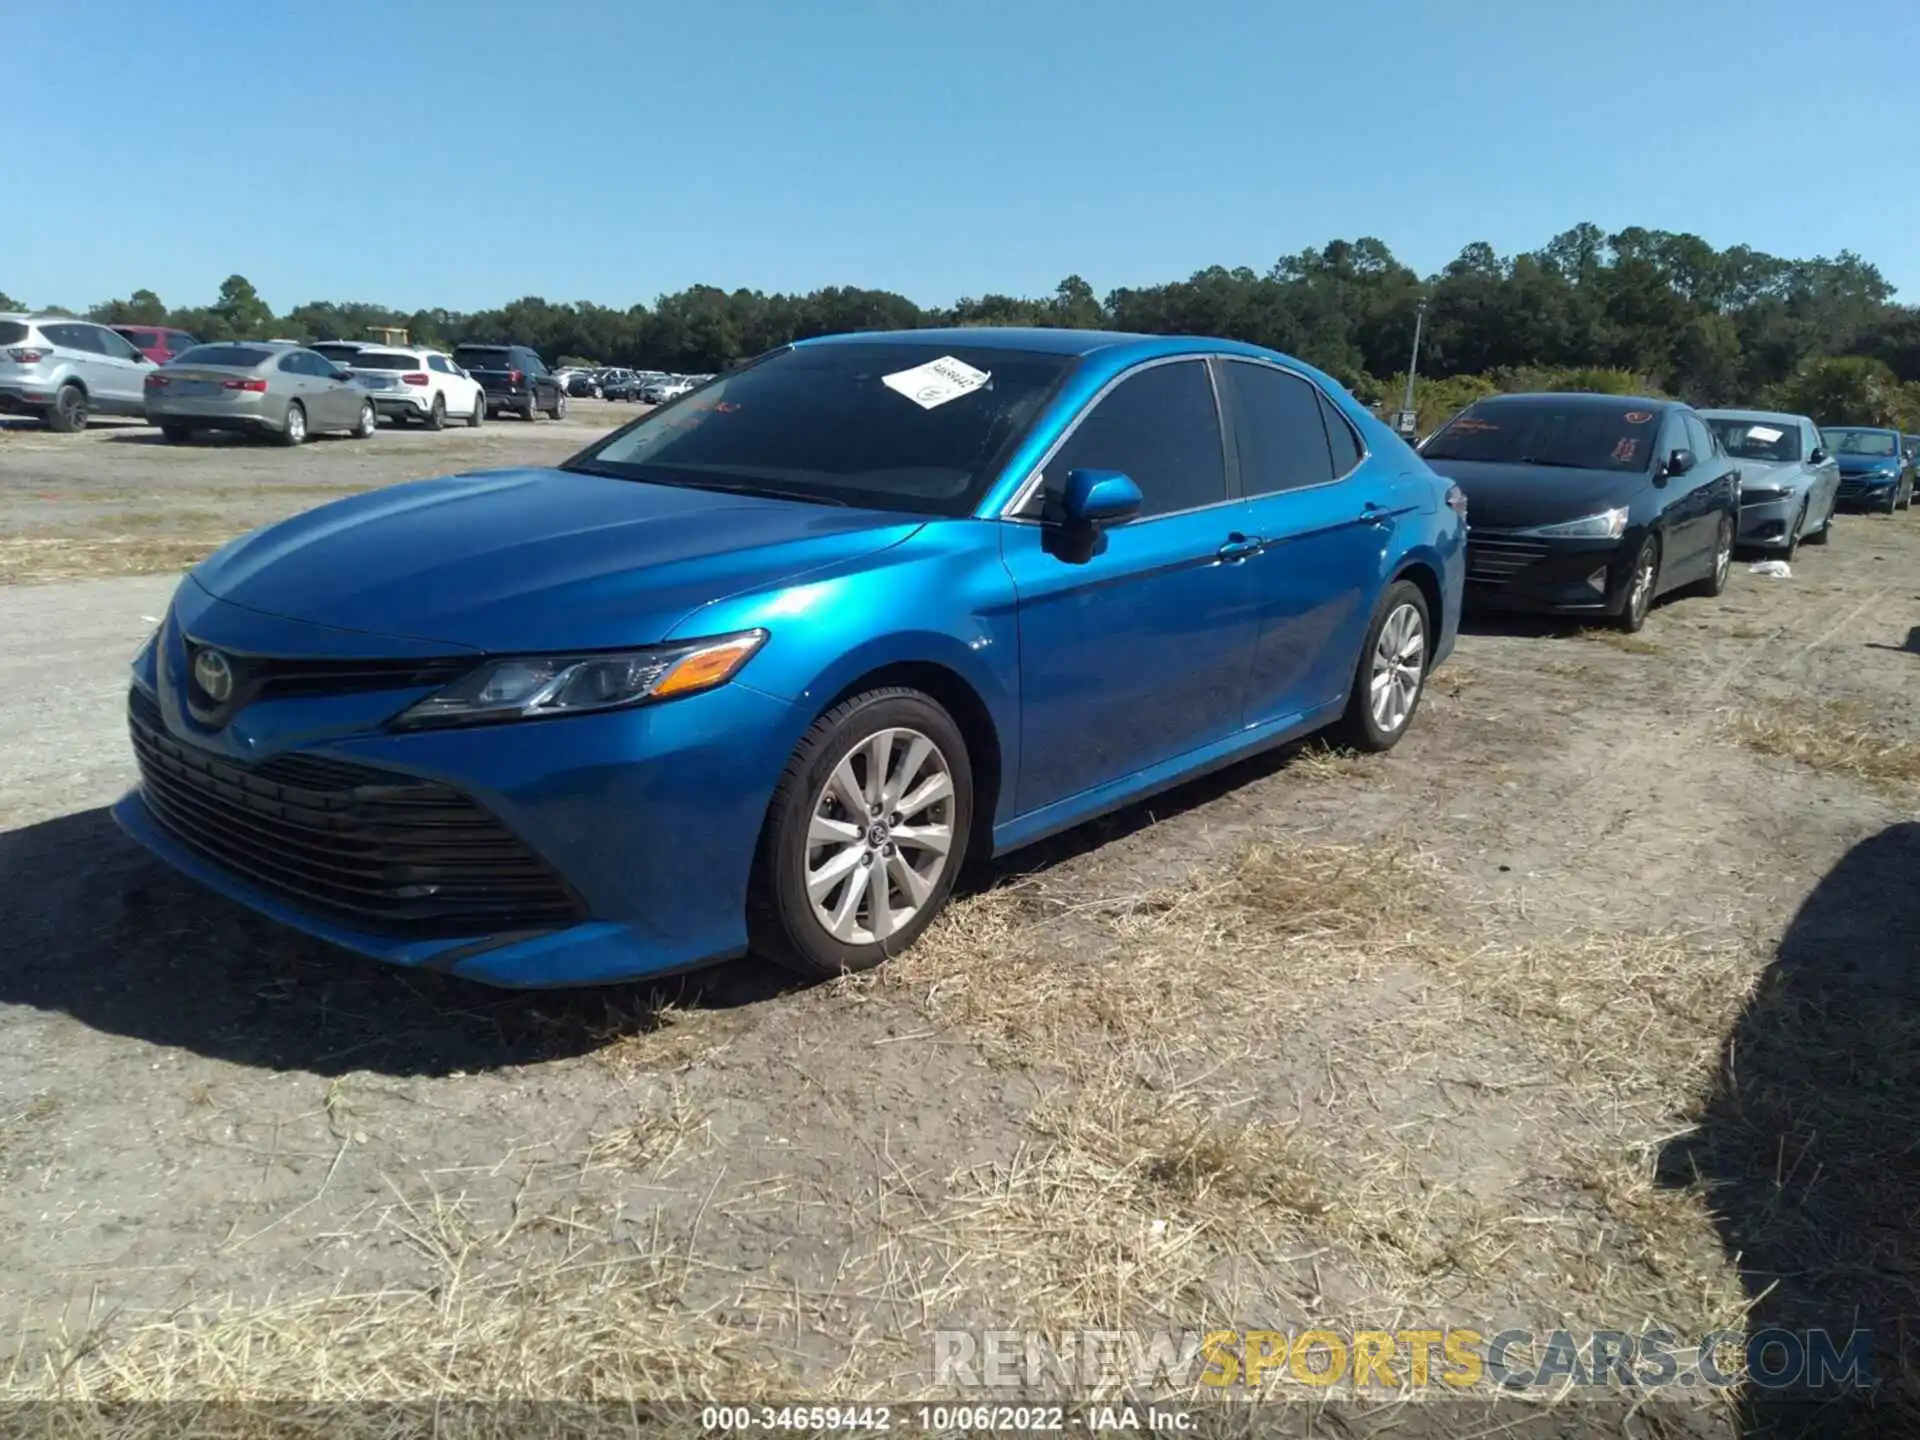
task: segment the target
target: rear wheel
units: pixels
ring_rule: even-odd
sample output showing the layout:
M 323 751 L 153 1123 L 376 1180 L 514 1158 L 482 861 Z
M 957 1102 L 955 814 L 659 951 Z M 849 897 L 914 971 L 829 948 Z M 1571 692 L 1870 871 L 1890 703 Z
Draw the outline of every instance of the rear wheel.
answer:
M 295 447 L 303 444 L 307 437 L 307 421 L 306 412 L 300 402 L 294 401 L 289 403 L 283 425 L 276 438 L 282 446 Z
M 445 427 L 446 411 L 444 397 L 440 395 L 435 395 L 431 404 L 425 423 L 428 430 L 439 431 Z
M 1392 748 L 1404 734 L 1422 697 L 1431 647 L 1429 639 L 1431 620 L 1424 595 L 1417 586 L 1403 580 L 1394 582 L 1377 605 L 1357 667 L 1346 712 L 1333 728 L 1338 741 L 1364 751 L 1383 752 Z
M 79 385 L 69 382 L 61 387 L 46 414 L 46 423 L 49 429 L 59 433 L 72 433 L 84 429 L 88 420 L 88 402 L 86 394 Z
M 774 792 L 757 857 L 748 914 L 751 941 L 764 955 L 814 979 L 868 969 L 911 946 L 946 902 L 967 852 L 973 814 L 972 776 L 965 740 L 949 714 L 932 697 L 908 688 L 884 688 L 858 695 L 822 715 L 803 737 Z
M 1643 628 L 1653 599 L 1657 581 L 1659 561 L 1659 541 L 1650 535 L 1643 542 L 1635 557 L 1630 574 L 1628 589 L 1621 611 L 1615 621 L 1616 627 L 1627 633 L 1634 633 Z
M 530 423 L 536 421 L 540 413 L 537 406 L 536 398 L 530 394 L 521 413 L 523 420 Z

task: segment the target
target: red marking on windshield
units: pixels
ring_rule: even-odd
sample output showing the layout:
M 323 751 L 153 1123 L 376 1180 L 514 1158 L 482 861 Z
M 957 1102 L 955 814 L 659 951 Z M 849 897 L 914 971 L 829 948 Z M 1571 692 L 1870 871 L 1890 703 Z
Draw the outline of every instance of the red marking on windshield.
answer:
M 1626 423 L 1638 425 L 1650 421 L 1653 417 L 1650 412 L 1635 411 L 1626 413 L 1623 418 Z
M 1634 459 L 1639 447 L 1639 440 L 1631 438 L 1623 438 L 1616 443 L 1611 453 L 1613 461 L 1622 463 L 1630 462 Z

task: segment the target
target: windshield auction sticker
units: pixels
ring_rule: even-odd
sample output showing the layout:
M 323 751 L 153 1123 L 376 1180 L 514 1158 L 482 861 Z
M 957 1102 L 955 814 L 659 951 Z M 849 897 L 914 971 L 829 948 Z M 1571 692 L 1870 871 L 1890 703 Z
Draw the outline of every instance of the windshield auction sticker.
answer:
M 926 409 L 931 409 L 977 390 L 988 382 L 991 375 L 951 356 L 944 356 L 925 364 L 883 376 L 882 383 Z

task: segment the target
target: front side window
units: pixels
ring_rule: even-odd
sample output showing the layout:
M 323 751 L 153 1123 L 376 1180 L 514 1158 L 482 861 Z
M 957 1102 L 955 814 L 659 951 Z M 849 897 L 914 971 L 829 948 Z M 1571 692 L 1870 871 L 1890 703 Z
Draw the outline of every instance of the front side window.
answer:
M 1058 520 L 1067 474 L 1076 469 L 1114 470 L 1126 474 L 1142 492 L 1141 519 L 1213 505 L 1227 498 L 1220 420 L 1205 362 L 1198 358 L 1148 366 L 1127 376 L 1087 413 L 1046 467 L 1039 499 L 1039 518 Z
M 796 346 L 729 374 L 686 401 L 649 414 L 567 462 L 567 468 L 647 482 L 740 491 L 867 507 L 954 516 L 971 513 L 1000 470 L 1010 446 L 1028 429 L 1075 359 L 1070 356 L 899 341 Z
M 1792 463 L 1800 460 L 1812 447 L 1803 450 L 1803 435 L 1797 423 L 1780 420 L 1701 417 L 1717 437 L 1724 451 L 1733 458 L 1775 463 Z
M 1687 413 L 1682 416 L 1686 432 L 1688 448 L 1693 451 L 1696 462 L 1703 463 L 1715 457 L 1716 449 L 1712 434 L 1697 415 Z
M 1612 403 L 1581 399 L 1528 398 L 1483 400 L 1467 408 L 1432 436 L 1420 452 L 1429 459 L 1627 472 L 1651 469 L 1660 414 L 1625 401 Z
M 1328 483 L 1336 474 L 1318 390 L 1306 380 L 1268 366 L 1230 360 L 1220 366 L 1223 396 L 1236 440 L 1242 489 L 1249 497 Z

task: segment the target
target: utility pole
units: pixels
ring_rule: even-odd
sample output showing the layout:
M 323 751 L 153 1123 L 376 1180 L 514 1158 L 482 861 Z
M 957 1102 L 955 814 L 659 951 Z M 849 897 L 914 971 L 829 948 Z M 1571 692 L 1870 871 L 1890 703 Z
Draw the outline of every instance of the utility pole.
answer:
M 1415 382 L 1427 300 L 1423 298 L 1417 302 L 1415 332 L 1410 360 L 1402 412 L 1399 418 L 1399 428 L 1404 435 L 1417 434 L 1417 414 L 1414 401 Z

